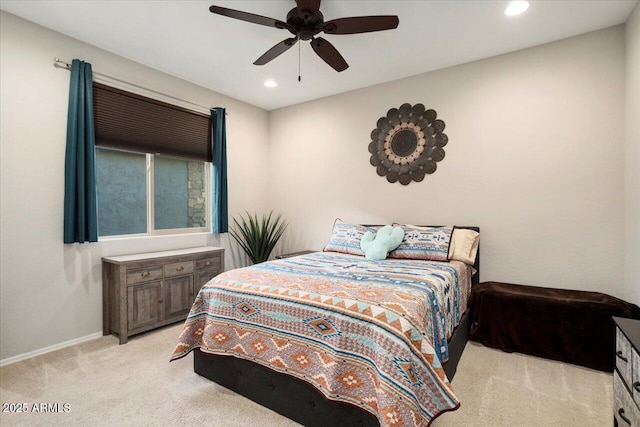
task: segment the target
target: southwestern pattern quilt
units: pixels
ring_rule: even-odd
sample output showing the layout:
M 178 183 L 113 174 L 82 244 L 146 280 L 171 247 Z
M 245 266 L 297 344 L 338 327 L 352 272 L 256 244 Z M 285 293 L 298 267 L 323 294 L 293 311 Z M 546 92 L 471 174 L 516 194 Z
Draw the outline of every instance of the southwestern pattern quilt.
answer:
M 171 359 L 182 358 L 197 347 L 206 352 L 248 359 L 311 383 L 328 398 L 357 405 L 376 415 L 382 426 L 427 425 L 442 412 L 455 409 L 460 405 L 441 366 L 448 359 L 447 340 L 465 312 L 471 287 L 471 270 L 465 263 L 389 259 L 381 261 L 368 261 L 359 256 L 327 252 L 323 252 L 263 263 L 222 273 L 203 287 L 196 298 Z

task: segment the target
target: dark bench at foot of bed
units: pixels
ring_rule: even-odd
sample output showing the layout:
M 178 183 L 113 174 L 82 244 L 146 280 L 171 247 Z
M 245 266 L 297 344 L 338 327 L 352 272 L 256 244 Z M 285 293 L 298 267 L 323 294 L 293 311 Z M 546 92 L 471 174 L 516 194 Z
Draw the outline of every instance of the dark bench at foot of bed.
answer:
M 483 282 L 473 288 L 470 304 L 470 308 L 474 322 L 468 339 L 508 352 L 517 352 L 575 364 L 611 373 L 614 369 L 615 339 L 615 331 L 612 316 L 640 319 L 640 308 L 617 298 L 597 292 L 555 289 L 493 282 Z

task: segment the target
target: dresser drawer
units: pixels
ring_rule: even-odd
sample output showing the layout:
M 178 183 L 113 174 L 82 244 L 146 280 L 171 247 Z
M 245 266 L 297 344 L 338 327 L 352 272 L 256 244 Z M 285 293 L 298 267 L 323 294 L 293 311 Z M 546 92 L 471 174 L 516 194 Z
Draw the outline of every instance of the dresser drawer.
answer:
M 633 379 L 633 383 L 629 385 L 632 389 L 633 398 L 637 406 L 640 408 L 640 355 L 634 350 L 632 355 L 633 363 L 633 375 L 632 373 Z
M 194 261 L 187 261 L 185 262 L 178 262 L 164 265 L 164 273 L 165 277 L 170 277 L 179 276 L 187 274 L 192 274 L 194 271 Z
M 221 266 L 221 261 L 220 257 L 216 257 L 214 258 L 210 258 L 199 260 L 196 261 L 196 270 L 205 270 L 203 269 L 210 270 L 220 270 Z
M 632 378 L 632 347 L 630 342 L 624 334 L 619 328 L 616 328 L 616 367 L 625 383 L 630 387 Z
M 634 403 L 627 388 L 624 384 L 618 372 L 614 370 L 614 416 L 618 423 L 618 427 L 626 427 L 631 426 L 636 427 L 640 425 L 640 412 Z
M 163 275 L 163 269 L 161 265 L 155 265 L 157 266 L 152 266 L 132 269 L 128 269 L 126 273 L 126 281 L 127 285 L 130 285 L 138 283 L 144 283 L 162 279 Z

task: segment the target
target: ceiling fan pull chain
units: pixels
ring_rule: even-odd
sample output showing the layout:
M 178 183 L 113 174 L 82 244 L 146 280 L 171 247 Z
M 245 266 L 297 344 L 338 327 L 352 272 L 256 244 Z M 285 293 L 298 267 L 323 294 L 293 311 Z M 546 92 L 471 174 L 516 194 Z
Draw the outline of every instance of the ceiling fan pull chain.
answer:
M 300 67 L 301 61 L 300 57 L 301 55 L 301 51 L 300 44 L 298 44 L 299 48 L 299 69 L 298 82 L 301 82 L 301 78 L 300 74 L 301 74 L 300 70 L 301 66 Z

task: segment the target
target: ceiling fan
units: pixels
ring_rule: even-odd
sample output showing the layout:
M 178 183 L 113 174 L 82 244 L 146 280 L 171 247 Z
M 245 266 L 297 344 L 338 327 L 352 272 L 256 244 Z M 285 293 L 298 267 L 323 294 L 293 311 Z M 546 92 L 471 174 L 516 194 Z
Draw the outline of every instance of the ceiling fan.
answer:
M 312 48 L 325 62 L 339 72 L 348 68 L 348 64 L 334 46 L 322 37 L 315 37 L 322 32 L 329 34 L 354 34 L 372 32 L 398 28 L 399 21 L 398 17 L 393 15 L 379 16 L 364 16 L 340 18 L 324 22 L 323 14 L 319 11 L 321 0 L 296 0 L 297 6 L 289 11 L 285 22 L 276 19 L 213 5 L 208 9 L 213 13 L 257 24 L 288 30 L 295 37 L 288 38 L 275 45 L 254 62 L 255 65 L 264 65 L 285 52 L 300 40 L 309 40 Z

